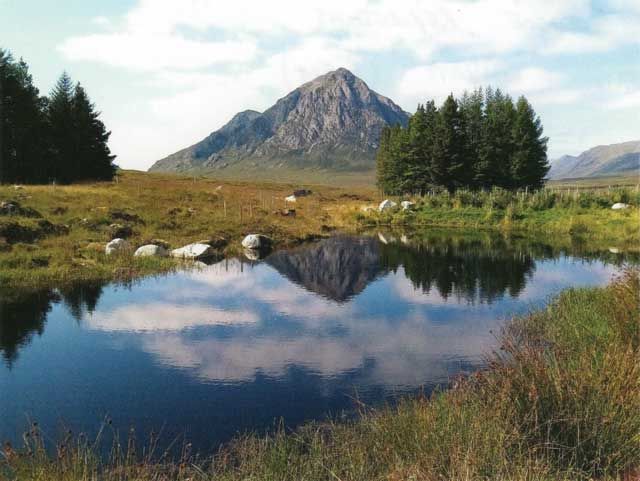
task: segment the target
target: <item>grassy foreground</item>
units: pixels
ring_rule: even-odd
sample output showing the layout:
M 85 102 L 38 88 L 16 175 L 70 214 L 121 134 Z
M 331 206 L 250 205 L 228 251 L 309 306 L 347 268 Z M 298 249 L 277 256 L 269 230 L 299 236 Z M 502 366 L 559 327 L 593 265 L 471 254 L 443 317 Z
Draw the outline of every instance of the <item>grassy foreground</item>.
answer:
M 135 172 L 122 172 L 116 182 L 62 186 L 25 186 L 17 190 L 12 186 L 0 186 L 0 201 L 17 201 L 23 211 L 15 215 L 0 215 L 0 286 L 22 289 L 51 288 L 82 281 L 123 279 L 170 270 L 180 265 L 177 260 L 156 258 L 133 259 L 131 255 L 107 257 L 104 253 L 105 245 L 120 227 L 130 230 L 129 240 L 133 247 L 160 240 L 173 249 L 198 241 L 210 242 L 217 247 L 220 255 L 240 252 L 242 236 L 251 233 L 259 233 L 271 236 L 277 246 L 292 245 L 323 235 L 340 226 L 339 217 L 331 212 L 345 204 L 372 200 L 370 189 L 344 189 L 312 186 L 312 196 L 299 198 L 295 204 L 286 205 L 284 199 L 294 188 L 309 187 L 303 184 L 281 184 L 217 180 Z M 295 209 L 295 215 L 283 215 L 284 209 Z
M 250 232 L 271 236 L 277 246 L 288 246 L 326 235 L 335 230 L 352 231 L 373 226 L 394 225 L 405 227 L 454 227 L 551 234 L 569 241 L 588 241 L 593 248 L 640 251 L 639 215 L 640 195 L 637 187 L 618 187 L 598 186 L 591 188 L 552 187 L 537 193 L 513 193 L 504 191 L 443 193 L 421 197 L 409 197 L 417 203 L 415 210 L 378 214 L 375 208 L 383 197 L 370 187 L 310 186 L 314 193 L 286 206 L 284 199 L 295 189 L 309 185 L 234 181 L 134 172 L 121 172 L 116 182 L 62 186 L 0 186 L 0 202 L 13 201 L 19 203 L 20 211 L 0 216 L 0 288 L 18 290 L 61 287 L 83 281 L 127 280 L 138 276 L 168 271 L 184 264 L 172 259 L 152 258 L 136 259 L 130 254 L 109 257 L 104 254 L 104 246 L 123 229 L 133 247 L 152 242 L 166 243 L 171 249 L 203 240 L 215 246 L 221 256 L 240 253 L 240 240 Z M 609 209 L 614 202 L 629 202 L 633 208 L 619 211 Z M 282 215 L 293 208 L 296 215 Z M 371 212 L 362 211 L 369 205 Z
M 572 289 L 564 292 L 546 308 L 511 321 L 500 336 L 501 348 L 488 358 L 488 368 L 468 378 L 455 381 L 450 389 L 427 398 L 405 399 L 396 406 L 375 410 L 363 408 L 359 419 L 349 422 L 311 423 L 289 434 L 282 430 L 268 437 L 249 435 L 236 440 L 208 459 L 190 457 L 186 448 L 182 458 L 171 462 L 160 456 L 136 454 L 133 444 L 114 445 L 109 460 L 100 462 L 93 444 L 82 437 L 69 437 L 48 451 L 36 426 L 25 437 L 26 447 L 16 450 L 6 445 L 0 460 L 1 479 L 27 481 L 76 481 L 333 480 L 615 480 L 637 480 L 640 473 L 640 282 L 637 271 L 629 271 L 606 288 Z

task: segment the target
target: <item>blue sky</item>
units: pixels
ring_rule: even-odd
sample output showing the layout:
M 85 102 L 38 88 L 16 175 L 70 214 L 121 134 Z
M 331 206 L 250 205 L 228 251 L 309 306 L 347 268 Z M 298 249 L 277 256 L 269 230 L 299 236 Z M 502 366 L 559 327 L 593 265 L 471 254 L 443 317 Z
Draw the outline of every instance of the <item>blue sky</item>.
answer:
M 587 1 L 583 0 L 325 0 L 321 2 L 236 0 L 123 0 L 96 2 L 81 0 L 0 0 L 0 45 L 28 61 L 38 87 L 46 94 L 64 69 L 86 87 L 112 133 L 110 145 L 121 167 L 145 169 L 159 158 L 195 142 L 227 122 L 234 113 L 247 109 L 263 110 L 302 83 L 337 67 L 347 67 L 366 81 L 373 89 L 391 98 L 412 113 L 417 103 L 489 84 L 515 95 L 526 94 L 541 117 L 549 139 L 550 157 L 578 153 L 593 146 L 640 138 L 640 0 Z

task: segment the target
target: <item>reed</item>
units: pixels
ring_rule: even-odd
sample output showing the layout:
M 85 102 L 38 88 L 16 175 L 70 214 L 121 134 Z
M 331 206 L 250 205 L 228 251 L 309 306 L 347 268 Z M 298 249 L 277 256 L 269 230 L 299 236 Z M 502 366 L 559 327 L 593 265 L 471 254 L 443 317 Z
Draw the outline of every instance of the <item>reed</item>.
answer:
M 488 357 L 488 368 L 465 379 L 454 380 L 450 388 L 430 396 L 402 399 L 396 406 L 373 409 L 361 406 L 360 416 L 354 421 L 310 423 L 290 433 L 281 427 L 268 436 L 247 435 L 238 438 L 207 459 L 197 458 L 184 448 L 173 462 L 151 448 L 144 453 L 135 452 L 135 443 L 115 443 L 110 456 L 100 459 L 93 443 L 68 437 L 54 449 L 46 449 L 42 436 L 30 434 L 23 449 L 5 448 L 0 470 L 4 480 L 67 481 L 325 480 L 592 480 L 636 480 L 640 472 L 640 282 L 638 270 L 628 270 L 606 288 L 569 289 L 551 301 L 547 307 L 510 321 L 500 335 L 500 348 Z

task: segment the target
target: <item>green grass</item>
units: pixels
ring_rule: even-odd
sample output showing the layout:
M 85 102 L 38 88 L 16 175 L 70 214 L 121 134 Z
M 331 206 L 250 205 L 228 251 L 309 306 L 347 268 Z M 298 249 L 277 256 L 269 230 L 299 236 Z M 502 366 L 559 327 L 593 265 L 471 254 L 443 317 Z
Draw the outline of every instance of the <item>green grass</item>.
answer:
M 350 212 L 351 218 L 362 226 L 448 227 L 480 229 L 498 229 L 502 231 L 528 233 L 534 235 L 542 233 L 596 243 L 605 248 L 609 245 L 636 252 L 640 249 L 640 195 L 638 187 L 621 187 L 583 190 L 548 188 L 535 193 L 513 192 L 496 189 L 490 192 L 457 191 L 454 195 L 447 192 L 424 196 L 409 196 L 394 198 L 398 203 L 405 198 L 416 202 L 416 207 L 409 211 L 395 210 L 383 213 L 362 211 L 356 208 Z M 610 208 L 616 201 L 630 204 L 631 208 L 615 211 Z
M 0 216 L 0 288 L 27 289 L 59 287 L 76 282 L 121 279 L 166 271 L 185 265 L 170 259 L 137 259 L 129 255 L 108 258 L 104 253 L 104 247 L 111 238 L 109 226 L 114 223 L 129 225 L 133 231 L 130 241 L 134 247 L 162 238 L 172 248 L 203 240 L 214 240 L 219 246 L 219 255 L 235 254 L 241 251 L 240 242 L 245 234 L 260 233 L 271 236 L 277 246 L 294 245 L 314 237 L 324 235 L 341 225 L 339 219 L 331 213 L 343 205 L 357 202 L 351 197 L 343 197 L 347 192 L 340 188 L 311 186 L 314 194 L 299 199 L 295 205 L 285 205 L 284 199 L 295 188 L 310 187 L 306 184 L 276 184 L 265 182 L 222 181 L 208 178 L 128 172 L 122 172 L 116 182 L 56 186 L 25 186 L 18 191 L 12 186 L 0 186 L 0 201 L 16 200 L 22 207 L 37 211 L 42 217 Z M 348 194 L 369 201 L 370 190 L 350 189 Z M 281 210 L 294 207 L 297 216 L 281 216 Z M 123 221 L 119 212 L 137 216 Z
M 310 423 L 291 433 L 281 429 L 268 436 L 246 435 L 227 445 L 211 458 L 192 457 L 186 445 L 181 457 L 172 461 L 152 451 L 137 454 L 132 444 L 116 442 L 107 460 L 100 460 L 93 442 L 69 436 L 49 451 L 37 426 L 30 429 L 24 449 L 5 448 L 0 473 L 7 480 L 33 481 L 286 480 L 564 480 L 633 480 L 640 472 L 640 282 L 637 271 L 629 271 L 606 288 L 569 289 L 550 302 L 548 307 L 510 321 L 500 336 L 500 349 L 488 357 L 488 368 L 466 379 L 454 380 L 450 389 L 427 398 L 405 398 L 397 406 L 372 409 L 362 407 L 360 417 L 354 421 Z
M 122 172 L 116 182 L 59 186 L 27 186 L 17 191 L 11 186 L 0 186 L 0 201 L 15 200 L 24 208 L 36 210 L 41 215 L 0 216 L 0 288 L 23 290 L 61 287 L 79 282 L 119 280 L 168 271 L 185 265 L 170 259 L 136 259 L 129 255 L 110 257 L 104 256 L 104 247 L 111 238 L 109 226 L 113 223 L 127 224 L 133 231 L 130 241 L 134 248 L 160 238 L 173 249 L 200 240 L 215 240 L 220 256 L 241 253 L 240 241 L 247 233 L 261 233 L 272 237 L 276 246 L 291 246 L 338 230 L 353 231 L 364 227 L 395 225 L 408 228 L 423 227 L 489 229 L 547 235 L 588 243 L 603 249 L 610 247 L 636 252 L 640 250 L 639 217 L 640 195 L 637 188 L 595 187 L 591 189 L 551 188 L 532 194 L 501 191 L 485 192 L 460 191 L 453 195 L 447 193 L 413 198 L 419 204 L 414 212 L 383 214 L 361 212 L 364 206 L 376 206 L 383 197 L 370 187 L 345 187 L 246 181 L 223 181 L 210 178 L 128 172 Z M 286 207 L 284 200 L 293 188 L 311 187 L 313 194 L 295 203 L 296 216 L 282 216 L 281 211 Z M 629 202 L 634 208 L 613 212 L 609 207 L 616 201 Z M 126 221 L 117 216 L 123 213 L 136 216 Z

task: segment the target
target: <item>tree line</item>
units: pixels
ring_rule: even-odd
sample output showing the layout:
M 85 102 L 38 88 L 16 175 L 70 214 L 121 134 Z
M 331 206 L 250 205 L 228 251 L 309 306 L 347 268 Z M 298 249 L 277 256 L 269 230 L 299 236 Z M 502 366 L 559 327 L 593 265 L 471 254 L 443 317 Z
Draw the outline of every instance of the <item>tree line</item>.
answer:
M 521 97 L 514 103 L 511 97 L 498 89 L 487 88 L 465 93 L 459 100 L 450 95 L 439 108 L 433 100 L 419 106 L 405 128 L 398 125 L 385 128 L 382 133 L 377 155 L 377 182 L 380 189 L 389 194 L 423 193 L 444 188 L 451 192 L 459 188 L 467 188 L 476 190 L 497 187 L 514 190 L 523 188 L 534 189 L 540 188 L 549 169 L 547 158 L 547 138 L 543 136 L 543 129 L 540 119 L 525 97 Z
M 62 74 L 48 97 L 40 95 L 24 60 L 16 61 L 8 51 L 0 49 L 0 183 L 46 183 L 50 182 L 67 183 L 84 180 L 111 180 L 116 173 L 115 156 L 111 154 L 107 144 L 110 135 L 85 90 L 79 83 L 74 83 L 66 72 Z

